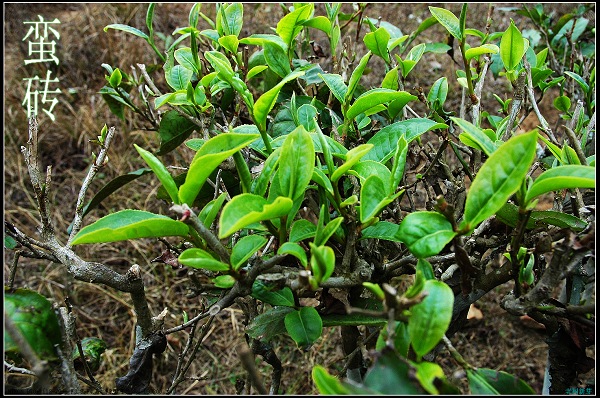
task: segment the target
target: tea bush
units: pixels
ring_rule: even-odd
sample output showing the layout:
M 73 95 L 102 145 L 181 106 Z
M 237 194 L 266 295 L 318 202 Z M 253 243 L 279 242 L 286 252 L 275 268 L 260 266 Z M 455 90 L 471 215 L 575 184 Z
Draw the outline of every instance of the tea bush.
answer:
M 95 141 L 98 149 L 82 186 L 66 244 L 58 241 L 50 210 L 51 168 L 45 174 L 39 169 L 37 120 L 30 120 L 28 145 L 22 148 L 41 218 L 40 237 L 26 236 L 17 225 L 5 223 L 5 247 L 15 250 L 12 275 L 22 257 L 43 258 L 63 265 L 76 280 L 105 285 L 130 294 L 137 318 L 136 344 L 127 373 L 115 380 L 117 390 L 126 394 L 151 392 L 153 355 L 164 352 L 168 334 L 190 331 L 166 393 L 175 393 L 218 313 L 236 304 L 244 312 L 246 341 L 238 353 L 249 377 L 238 391 L 280 394 L 282 365 L 274 350 L 278 335 L 287 334 L 300 349 L 309 350 L 321 338 L 324 328 L 340 327 L 346 363 L 337 377 L 318 364 L 312 369 L 312 379 L 323 394 L 433 394 L 462 393 L 446 377 L 435 356 L 446 349 L 466 372 L 471 394 L 527 394 L 535 391 L 520 378 L 501 370 L 473 367 L 447 339 L 464 325 L 469 307 L 498 286 L 510 284 L 513 290 L 502 299 L 502 307 L 511 314 L 527 315 L 544 325 L 548 338 L 548 393 L 562 393 L 573 386 L 578 375 L 594 368 L 585 350 L 594 344 L 595 206 L 592 199 L 595 187 L 595 29 L 583 15 L 589 6 L 582 6 L 557 20 L 546 14 L 542 5 L 525 5 L 513 11 L 530 19 L 537 28 L 524 33 L 513 21 L 501 31 L 490 31 L 492 6 L 485 31 L 472 28 L 466 2 L 458 16 L 444 8 L 429 6 L 431 16 L 409 35 L 388 22 L 367 17 L 361 2 L 352 13 L 341 13 L 341 4 L 325 4 L 325 15 L 317 15 L 314 3 L 282 4 L 285 14 L 270 33 L 243 35 L 244 3 L 216 3 L 216 18 L 207 17 L 198 2 L 191 7 L 188 22 L 169 36 L 153 30 L 155 4 L 148 6 L 145 28 L 112 23 L 105 28 L 107 36 L 115 30 L 133 34 L 156 55 L 157 65 L 138 64 L 135 73 L 126 73 L 122 66 L 103 64 L 107 83 L 99 92 L 119 119 L 135 118 L 157 133 L 154 147 L 133 146 L 147 167 L 113 178 L 85 204 L 86 191 L 97 173 L 110 165 L 109 148 L 117 129 L 104 126 Z M 60 363 L 65 392 L 80 392 L 79 379 L 103 392 L 94 377 L 107 344 L 99 339 L 78 340 L 69 308 L 53 309 L 41 294 L 14 286 L 11 277 L 5 287 L 5 348 L 12 367 L 29 364 L 36 381 L 27 392 L 41 392 L 48 382 L 48 363 Z M 157 237 L 166 248 L 156 259 L 174 267 L 186 267 L 190 285 L 202 308 L 182 315 L 179 325 L 165 325 L 166 312 L 148 305 L 139 265 L 133 265 L 126 274 L 119 274 L 99 259 L 86 260 L 74 253 L 74 246 Z M 164 204 L 164 214 L 126 207 L 85 225 L 85 217 L 116 190 L 149 173 L 162 184 L 154 199 Z M 456 76 L 442 76 L 415 89 L 407 86 L 427 53 L 459 63 Z M 511 91 L 493 93 L 501 109 L 483 109 L 481 99 L 490 77 L 506 80 Z M 563 115 L 559 135 L 537 107 L 544 95 L 556 95 L 553 105 Z M 191 162 L 178 175 L 166 161 L 174 151 L 190 153 Z M 424 31 L 436 27 L 447 32 L 447 42 L 416 44 Z M 373 63 L 384 65 L 375 88 L 360 84 Z M 456 79 L 463 92 L 459 108 L 449 106 L 449 81 Z M 256 354 L 272 367 L 268 389 L 254 363 Z M 529 132 L 517 129 L 531 112 L 540 124 Z M 348 25 L 360 26 L 357 37 L 346 39 Z M 552 210 L 540 209 L 541 200 L 553 200 Z M 322 58 L 330 62 L 331 71 L 323 70 Z M 55 331 L 40 337 L 39 328 Z

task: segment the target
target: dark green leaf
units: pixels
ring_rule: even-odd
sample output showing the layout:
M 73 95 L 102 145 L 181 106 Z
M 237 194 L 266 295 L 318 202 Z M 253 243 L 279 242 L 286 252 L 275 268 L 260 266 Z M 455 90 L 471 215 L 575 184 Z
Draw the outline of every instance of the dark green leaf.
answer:
M 521 379 L 511 374 L 501 371 L 484 368 L 468 369 L 467 374 L 469 382 L 469 386 L 472 394 L 485 395 L 495 394 L 508 395 L 524 395 L 535 394 L 535 391 L 525 382 Z
M 161 143 L 159 150 L 157 151 L 157 155 L 164 155 L 175 149 L 189 137 L 195 129 L 199 129 L 199 127 L 189 120 L 175 111 L 167 111 L 162 117 L 158 131 Z
M 519 189 L 534 159 L 537 140 L 537 132 L 533 132 L 512 137 L 495 151 L 482 166 L 470 187 L 465 204 L 464 223 L 469 223 L 471 230 L 487 218 L 496 213 L 507 201 L 509 197 Z
M 286 329 L 291 338 L 297 343 L 299 347 L 307 347 L 313 344 L 322 334 L 322 320 L 316 309 L 312 307 L 303 307 L 299 310 L 296 310 L 291 312 L 286 315 L 284 320 Z
M 276 290 L 272 287 L 257 279 L 253 284 L 252 289 L 252 297 L 274 306 L 279 306 L 294 307 L 295 303 L 293 293 L 289 287 L 285 287 L 282 289 Z
M 435 280 L 427 280 L 422 292 L 426 295 L 422 302 L 411 307 L 411 314 L 409 319 L 408 328 L 412 346 L 419 359 L 435 347 L 445 334 L 452 318 L 454 295 L 451 288 L 443 282 Z
M 291 73 L 291 69 L 289 59 L 285 50 L 281 46 L 274 42 L 266 41 L 264 44 L 264 56 L 266 61 L 268 65 L 276 74 L 282 78 L 286 77 L 287 75 Z
M 410 251 L 418 258 L 426 258 L 438 254 L 456 235 L 450 222 L 440 213 L 427 211 L 419 211 L 407 215 L 401 223 L 396 237 L 406 244 Z
M 246 330 L 246 332 L 250 337 L 267 342 L 277 335 L 287 332 L 284 321 L 285 316 L 295 310 L 293 308 L 285 306 L 278 306 L 272 308 L 257 316 L 250 322 Z
M 362 234 L 361 239 L 380 239 L 393 241 L 398 242 L 402 241 L 398 237 L 398 231 L 400 225 L 385 221 L 381 221 L 362 230 L 361 233 Z
M 47 360 L 51 360 L 58 359 L 53 345 L 62 345 L 61 333 L 57 317 L 53 310 L 52 305 L 45 297 L 31 290 L 20 288 L 10 292 L 5 286 L 4 299 L 4 311 L 5 317 L 9 318 L 14 324 L 18 331 L 27 342 L 40 359 Z M 4 329 L 4 349 L 6 353 L 12 355 L 20 352 L 22 348 L 18 346 L 8 333 Z

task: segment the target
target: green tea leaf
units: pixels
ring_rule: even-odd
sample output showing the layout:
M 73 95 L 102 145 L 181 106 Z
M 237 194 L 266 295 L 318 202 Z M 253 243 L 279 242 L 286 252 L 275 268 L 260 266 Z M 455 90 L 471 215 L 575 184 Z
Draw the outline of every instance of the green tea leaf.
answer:
M 198 215 L 198 218 L 202 221 L 206 228 L 210 229 L 212 224 L 222 207 L 225 200 L 227 196 L 227 192 L 222 192 L 217 198 L 210 201 L 206 204 L 202 210 Z
M 379 221 L 379 222 L 362 230 L 361 231 L 361 239 L 380 239 L 393 241 L 398 242 L 402 242 L 398 237 L 398 233 L 399 225 L 386 221 Z
M 189 227 L 184 223 L 170 218 L 166 216 L 139 210 L 133 210 L 129 209 L 116 212 L 108 215 L 81 229 L 76 235 L 72 243 L 74 245 L 88 243 L 95 243 L 112 242 L 142 238 L 155 238 L 169 236 L 188 236 L 189 232 Z
M 350 79 L 348 83 L 348 89 L 344 98 L 341 102 L 343 104 L 348 104 L 352 99 L 355 91 L 362 76 L 364 72 L 368 62 L 373 52 L 368 51 L 361 59 L 358 65 L 354 70 L 351 75 Z
M 286 242 L 278 248 L 277 254 L 283 255 L 287 254 L 292 255 L 298 259 L 304 267 L 307 267 L 308 263 L 305 249 L 297 243 L 291 242 Z M 297 221 L 303 221 L 302 219 Z
M 305 74 L 305 71 L 293 71 L 279 82 L 278 84 L 258 98 L 253 108 L 253 116 L 256 123 L 261 132 L 266 130 L 266 122 L 268 113 L 271 111 L 275 104 L 280 91 L 285 84 Z
M 105 27 L 104 30 L 106 32 L 110 29 L 120 30 L 129 33 L 133 34 L 146 40 L 148 40 L 149 36 L 145 33 L 138 29 L 127 25 L 121 24 L 110 24 Z
M 443 282 L 435 280 L 427 280 L 422 292 L 426 295 L 422 302 L 411 307 L 411 313 L 408 324 L 408 330 L 412 346 L 419 360 L 436 346 L 445 334 L 450 324 L 453 309 L 454 295 L 451 288 Z
M 258 235 L 250 235 L 242 238 L 236 243 L 232 250 L 231 257 L 231 265 L 234 270 L 238 270 L 241 266 L 245 264 L 247 260 L 259 250 L 266 245 L 267 241 L 265 237 Z
M 165 71 L 165 78 L 170 87 L 175 90 L 185 90 L 192 78 L 193 72 L 181 65 L 176 65 L 172 69 Z
M 363 386 L 374 391 L 372 395 L 380 394 L 391 395 L 422 395 L 424 392 L 415 378 L 413 372 L 405 358 L 401 358 L 393 349 L 384 348 L 376 360 L 374 364 L 367 372 L 364 379 Z
M 307 347 L 313 344 L 322 334 L 322 320 L 316 309 L 312 307 L 303 307 L 299 310 L 296 310 L 291 312 L 286 315 L 284 321 L 287 332 L 298 345 L 300 347 Z
M 406 244 L 413 255 L 418 258 L 426 258 L 437 254 L 456 236 L 456 232 L 453 231 L 452 224 L 440 213 L 428 211 L 418 211 L 407 215 L 400 224 L 396 237 Z
M 470 48 L 465 51 L 465 57 L 468 61 L 474 58 L 484 54 L 495 54 L 500 51 L 499 47 L 493 44 L 483 44 L 482 46 L 474 47 Z
M 178 188 L 172 176 L 166 168 L 159 159 L 155 157 L 152 153 L 134 144 L 135 148 L 144 160 L 153 171 L 175 204 L 180 204 L 178 192 Z
M 245 332 L 251 337 L 266 342 L 270 341 L 273 337 L 286 332 L 286 329 L 284 321 L 286 315 L 296 310 L 286 306 L 278 306 L 270 309 L 252 319 Z
M 158 131 L 161 143 L 156 155 L 164 155 L 172 151 L 184 142 L 195 130 L 200 129 L 197 125 L 175 111 L 171 110 L 163 114 L 160 123 Z
M 190 165 L 185 182 L 179 188 L 179 197 L 182 203 L 185 203 L 191 206 L 201 189 L 209 175 L 226 159 L 231 156 L 236 152 L 250 144 L 260 136 L 256 134 L 222 133 L 206 141 L 195 155 Z
M 441 77 L 433 84 L 428 94 L 427 100 L 431 105 L 432 109 L 437 110 L 441 110 L 446 100 L 448 92 L 448 82 L 446 77 Z
M 276 32 L 281 38 L 287 46 L 288 49 L 292 47 L 292 42 L 298 34 L 302 31 L 304 22 L 312 16 L 314 9 L 314 4 L 310 3 L 296 9 L 292 12 L 286 15 L 277 23 Z
M 335 183 L 364 156 L 373 148 L 373 144 L 362 144 L 347 152 L 345 161 L 342 165 L 337 168 L 330 178 L 331 182 Z
M 274 290 L 274 288 L 265 284 L 265 283 L 257 279 L 253 284 L 252 289 L 252 297 L 274 306 L 280 306 L 293 307 L 295 306 L 295 302 L 293 293 L 289 287 L 285 287 L 279 290 Z
M 497 212 L 507 201 L 509 197 L 519 189 L 535 157 L 537 138 L 537 132 L 533 132 L 512 137 L 495 151 L 482 166 L 470 187 L 465 204 L 464 223 L 469 223 L 471 230 L 484 220 Z
M 391 196 L 394 194 L 402 179 L 404 175 L 404 172 L 408 150 L 408 144 L 403 136 L 399 140 L 397 146 L 392 167 L 390 178 L 390 182 L 388 192 Z
M 116 89 L 121 83 L 122 79 L 122 74 L 118 67 L 116 68 L 111 75 L 109 79 L 109 82 L 112 87 Z
M 344 82 L 344 81 L 341 75 L 328 73 L 326 74 L 320 74 L 319 72 L 318 76 L 321 77 L 328 87 L 333 94 L 340 103 L 340 104 L 344 103 L 345 98 L 348 91 L 348 88 Z
M 383 209 L 386 206 L 393 201 L 393 198 L 389 197 L 388 186 L 378 175 L 371 175 L 366 179 L 362 185 L 360 193 L 360 219 L 361 223 L 365 223 L 374 217 L 376 217 Z
M 418 99 L 417 97 L 405 91 L 398 91 L 382 88 L 377 88 L 370 90 L 358 97 L 355 102 L 351 105 L 346 114 L 346 118 L 353 119 L 359 115 L 378 105 L 390 102 L 395 100 L 403 102 L 404 105 L 410 101 Z
M 198 67 L 195 62 L 193 56 L 191 48 L 186 47 L 184 48 L 180 48 L 174 51 L 174 56 L 178 63 L 185 68 L 193 72 L 197 73 L 199 72 Z
M 282 197 L 278 197 L 271 203 L 261 196 L 245 193 L 236 196 L 224 206 L 221 215 L 219 225 L 219 239 L 226 238 L 235 232 L 256 222 L 268 220 L 288 215 L 293 206 L 293 202 L 290 198 Z
M 313 173 L 315 159 L 315 155 L 313 143 L 311 136 L 307 133 L 303 126 L 300 126 L 288 135 L 283 144 L 280 157 L 278 174 L 281 191 L 284 195 L 294 200 L 304 195 L 306 188 L 311 180 Z
M 18 331 L 27 342 L 40 359 L 47 360 L 54 360 L 58 358 L 54 347 L 56 345 L 62 346 L 61 332 L 57 317 L 50 302 L 43 296 L 34 291 L 21 288 L 11 291 L 5 287 L 4 298 L 4 313 L 6 318 L 11 319 Z M 18 353 L 22 350 L 5 330 L 4 333 L 4 349 L 6 354 L 13 355 Z
M 274 42 L 266 41 L 264 44 L 264 56 L 266 61 L 268 65 L 276 74 L 282 78 L 286 77 L 287 75 L 291 73 L 290 61 L 285 50 L 279 45 Z
M 309 243 L 311 254 L 311 258 L 310 262 L 313 275 L 318 283 L 326 281 L 332 274 L 335 268 L 335 254 L 332 248 L 328 246 L 318 246 L 312 243 Z
M 105 352 L 107 345 L 102 339 L 93 337 L 86 337 L 81 340 L 82 350 L 84 354 L 85 360 L 92 371 L 93 372 L 97 371 L 100 367 L 102 359 L 101 355 Z M 80 358 L 80 354 L 78 349 L 74 348 L 71 356 L 72 360 L 76 361 Z
M 220 45 L 233 54 L 237 54 L 239 43 L 238 37 L 235 35 L 228 35 L 226 36 L 220 37 L 218 41 Z
M 314 28 L 322 31 L 329 36 L 331 32 L 331 28 L 332 24 L 328 18 L 324 16 L 318 16 L 307 20 L 302 23 L 302 25 Z
M 424 133 L 433 129 L 443 129 L 448 127 L 446 124 L 438 123 L 429 119 L 421 118 L 415 118 L 394 123 L 383 128 L 374 135 L 374 136 L 366 142 L 375 146 L 373 149 L 363 157 L 363 160 L 374 160 L 380 162 L 385 162 L 392 157 L 396 150 L 398 141 L 402 135 L 408 144 Z
M 388 43 L 390 39 L 390 35 L 386 29 L 380 26 L 376 31 L 368 33 L 364 36 L 363 40 L 367 48 L 374 54 L 384 59 L 386 63 L 390 63 L 390 59 L 388 51 Z
M 501 371 L 484 368 L 468 369 L 467 374 L 470 389 L 472 394 L 485 395 L 493 394 L 508 395 L 526 395 L 535 394 L 535 392 L 526 382 L 514 375 Z
M 217 272 L 225 271 L 229 271 L 230 268 L 228 264 L 222 262 L 216 259 L 209 253 L 199 248 L 191 248 L 185 250 L 179 255 L 178 260 L 180 263 L 191 268 L 204 269 Z
M 496 144 L 478 127 L 467 121 L 456 117 L 451 117 L 449 118 L 460 127 L 464 131 L 459 136 L 459 138 L 462 142 L 471 147 L 482 151 L 489 157 L 497 148 Z
M 579 165 L 565 165 L 552 168 L 542 173 L 529 188 L 525 198 L 525 202 L 529 203 L 538 196 L 548 192 L 571 188 L 595 188 L 595 167 Z
M 520 32 L 511 19 L 511 23 L 508 29 L 504 33 L 500 42 L 500 56 L 507 71 L 513 71 L 517 66 L 525 54 L 526 51 L 525 42 Z
M 445 27 L 448 32 L 458 40 L 463 40 L 462 33 L 460 27 L 460 22 L 458 18 L 450 11 L 443 8 L 428 6 L 431 13 L 440 24 Z
M 312 370 L 312 378 L 320 394 L 325 395 L 352 395 L 351 391 L 347 388 L 342 383 L 339 379 L 335 377 L 330 375 L 326 369 L 319 365 L 315 365 Z
M 220 36 L 226 36 L 231 35 L 238 36 L 242 30 L 243 20 L 243 3 L 233 3 L 225 7 L 226 6 L 222 6 L 217 14 L 216 21 L 216 28 Z

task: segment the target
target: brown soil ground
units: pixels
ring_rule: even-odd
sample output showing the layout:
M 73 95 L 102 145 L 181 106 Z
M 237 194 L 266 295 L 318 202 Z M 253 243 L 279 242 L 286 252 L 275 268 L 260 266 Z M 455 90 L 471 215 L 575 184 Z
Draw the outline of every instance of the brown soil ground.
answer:
M 4 205 L 4 218 L 34 237 L 38 223 L 34 197 L 19 149 L 27 140 L 27 120 L 21 104 L 25 95 L 24 79 L 40 72 L 36 65 L 23 65 L 27 52 L 24 21 L 34 21 L 40 14 L 46 21 L 59 18 L 58 68 L 54 68 L 62 92 L 55 110 L 56 122 L 41 120 L 42 166 L 53 165 L 53 188 L 51 198 L 60 239 L 65 241 L 67 227 L 72 219 L 79 187 L 95 148 L 88 141 L 96 137 L 104 124 L 117 126 L 118 134 L 112 147 L 110 167 L 102 172 L 89 190 L 92 194 L 112 178 L 144 166 L 133 149 L 133 142 L 147 148 L 157 145 L 153 134 L 132 117 L 124 122 L 114 118 L 98 92 L 105 85 L 103 62 L 131 72 L 131 65 L 156 62 L 154 54 L 142 39 L 116 31 L 103 32 L 104 25 L 121 22 L 145 30 L 146 4 L 129 3 L 97 4 L 74 3 L 52 4 L 5 4 Z M 134 345 L 133 310 L 127 295 L 104 287 L 72 281 L 61 266 L 43 261 L 22 259 L 17 273 L 16 285 L 33 289 L 61 304 L 67 295 L 73 304 L 81 337 L 101 337 L 109 346 L 96 377 L 106 391 L 114 391 L 114 378 L 125 374 Z M 491 292 L 475 305 L 482 311 L 482 319 L 469 321 L 466 328 L 452 337 L 451 341 L 464 358 L 475 366 L 501 370 L 517 374 L 541 394 L 546 358 L 545 334 L 505 312 L 499 306 L 500 299 L 511 287 L 505 286 Z M 101 260 L 123 273 L 134 263 L 142 265 L 151 307 L 155 314 L 168 307 L 167 328 L 181 322 L 183 309 L 193 317 L 200 307 L 199 298 L 186 299 L 186 279 L 181 272 L 151 261 L 165 248 L 159 241 L 147 240 L 77 247 L 77 252 L 86 259 Z M 245 377 L 236 349 L 244 334 L 243 313 L 235 306 L 219 313 L 188 373 L 189 379 L 180 385 L 177 394 L 235 394 L 235 381 Z M 284 367 L 281 390 L 287 394 L 316 394 L 310 374 L 311 368 L 319 363 L 335 375 L 343 365 L 339 328 L 327 328 L 318 342 L 307 352 L 299 351 L 288 337 L 276 340 L 275 349 Z M 139 208 L 165 214 L 169 209 L 152 199 L 159 184 L 152 178 L 141 178 L 131 187 L 119 191 L 105 201 L 102 207 L 89 216 L 88 222 L 111 212 L 127 208 Z M 460 4 L 429 4 L 373 3 L 368 6 L 366 15 L 390 22 L 407 34 L 429 15 L 428 5 L 446 7 L 459 16 Z M 456 65 L 446 56 L 426 54 L 406 87 L 421 86 L 428 92 L 430 84 L 441 76 L 448 76 L 451 85 L 447 108 L 459 110 L 460 90 L 455 83 Z M 187 332 L 170 334 L 167 350 L 155 361 L 156 372 L 151 386 L 154 393 L 164 393 L 170 384 L 179 353 L 186 341 Z M 276 3 L 246 3 L 243 36 L 253 33 L 267 33 L 284 14 Z M 154 30 L 169 35 L 178 27 L 187 25 L 190 4 L 161 4 L 156 5 Z M 487 111 L 494 112 L 499 107 L 490 93 L 508 93 L 505 80 L 491 78 L 482 100 Z M 514 13 L 495 11 L 491 30 L 504 31 L 513 17 L 522 30 L 533 27 Z M 485 30 L 488 4 L 469 4 L 468 27 Z M 466 394 L 465 375 L 445 351 L 439 356 L 447 377 L 457 381 Z M 426 31 L 416 43 L 444 41 L 444 31 L 438 26 Z M 552 126 L 560 121 L 558 113 L 546 102 L 542 110 Z M 544 6 L 561 14 L 571 10 L 571 5 L 553 3 Z M 7 276 L 13 255 L 5 251 L 4 271 Z M 259 369 L 268 380 L 270 367 L 257 359 Z M 204 4 L 203 13 L 214 16 L 214 4 Z M 324 5 L 319 3 L 316 14 L 324 16 Z M 169 159 L 175 164 L 183 160 L 175 154 Z M 344 4 L 342 10 L 350 13 L 352 4 Z M 372 71 L 375 86 L 381 77 Z M 379 67 L 375 61 L 370 67 L 374 71 Z M 362 83 L 369 85 L 369 74 Z M 499 7 L 520 4 L 498 4 Z

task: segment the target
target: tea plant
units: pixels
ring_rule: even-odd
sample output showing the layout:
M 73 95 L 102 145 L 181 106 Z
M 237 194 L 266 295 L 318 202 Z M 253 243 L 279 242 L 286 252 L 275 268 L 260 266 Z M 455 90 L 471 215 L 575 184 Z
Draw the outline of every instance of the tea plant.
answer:
M 595 66 L 587 60 L 596 53 L 584 40 L 588 27 L 582 8 L 552 24 L 539 5 L 517 11 L 531 18 L 545 41 L 527 39 L 512 20 L 504 31 L 491 32 L 492 6 L 486 31 L 469 28 L 468 4 L 463 5 L 459 16 L 444 8 L 430 7 L 431 16 L 409 35 L 385 21 L 367 17 L 364 3 L 352 13 L 342 13 L 340 4 L 325 4 L 326 15 L 317 15 L 313 3 L 298 3 L 288 9 L 271 33 L 255 33 L 243 38 L 244 4 L 216 4 L 216 18 L 207 17 L 199 3 L 192 6 L 186 26 L 175 31 L 162 50 L 153 26 L 155 4 L 148 7 L 145 31 L 122 24 L 107 25 L 105 31 L 122 30 L 144 39 L 163 65 L 152 72 L 139 63 L 135 75 L 105 63 L 107 85 L 100 92 L 118 118 L 136 117 L 158 133 L 155 148 L 133 147 L 148 167 L 113 179 L 84 206 L 87 187 L 99 169 L 111 166 L 107 153 L 116 130 L 105 125 L 96 141 L 100 149 L 84 180 L 66 245 L 56 239 L 48 201 L 51 169 L 44 176 L 38 167 L 37 123 L 31 120 L 28 145 L 23 150 L 41 216 L 40 239 L 26 236 L 15 225 L 6 224 L 7 239 L 18 249 L 13 269 L 21 256 L 43 258 L 65 265 L 76 280 L 104 284 L 130 294 L 137 315 L 136 344 L 128 373 L 115 381 L 119 392 L 149 393 L 153 355 L 165 351 L 167 335 L 191 329 L 167 394 L 176 392 L 215 315 L 234 304 L 244 311 L 248 348 L 243 355 L 259 355 L 274 368 L 268 390 L 262 382 L 252 361 L 242 360 L 249 375 L 244 392 L 280 393 L 281 364 L 273 349 L 279 335 L 286 334 L 302 349 L 309 350 L 326 328 L 340 327 L 346 361 L 343 372 L 335 376 L 318 364 L 311 374 L 320 393 L 446 394 L 459 392 L 436 361 L 437 352 L 447 349 L 466 372 L 471 393 L 534 394 L 526 382 L 504 371 L 474 367 L 453 348 L 448 338 L 462 327 L 469 307 L 499 285 L 513 286 L 501 304 L 510 314 L 527 315 L 545 325 L 549 337 L 549 392 L 562 393 L 590 366 L 584 349 L 593 344 L 594 210 L 583 193 L 595 190 Z M 138 264 L 122 276 L 96 260 L 87 262 L 75 254 L 72 246 L 156 237 L 169 244 L 160 258 L 171 265 L 188 267 L 189 281 L 203 307 L 197 313 L 185 314 L 178 325 L 165 325 L 165 311 L 155 317 L 147 302 Z M 63 381 L 71 393 L 79 389 L 71 355 L 72 328 L 65 310 L 57 318 L 44 298 L 10 284 L 6 288 L 7 352 L 28 359 L 41 383 L 45 361 L 58 360 L 63 364 Z M 85 226 L 84 218 L 114 191 L 151 172 L 162 185 L 156 200 L 164 200 L 166 216 L 139 209 L 122 209 Z M 426 29 L 446 30 L 460 51 L 458 76 L 440 76 L 426 92 L 405 87 L 426 52 L 445 57 L 452 48 L 448 43 L 414 43 Z M 565 139 L 554 132 L 538 108 L 539 95 L 553 95 L 560 88 L 553 105 L 563 113 Z M 502 109 L 482 109 L 482 96 L 490 73 L 511 83 L 513 93 L 493 93 Z M 175 150 L 194 154 L 184 173 L 175 175 L 160 157 Z M 370 62 L 377 57 L 386 65 L 377 88 L 360 85 Z M 366 53 L 342 43 L 350 23 L 367 31 L 362 38 Z M 97 341 L 77 348 L 75 357 L 98 362 L 105 345 Z M 449 109 L 449 83 L 456 78 L 466 99 L 459 109 Z M 516 127 L 533 111 L 541 124 L 532 131 L 519 132 Z M 29 322 L 58 331 L 42 338 L 27 326 Z M 310 37 L 317 31 L 328 39 L 329 56 Z M 555 200 L 553 210 L 538 210 L 538 202 L 551 194 Z M 371 359 L 363 357 L 362 347 L 368 339 L 376 341 Z M 83 361 L 87 382 L 100 391 L 87 361 Z M 320 64 L 322 56 L 331 57 L 332 72 L 326 72 Z M 397 282 L 402 275 L 414 275 L 408 288 Z M 555 288 L 565 285 L 564 297 L 554 297 Z M 425 192 L 425 203 L 418 203 L 415 191 Z M 199 277 L 210 279 L 210 286 L 199 283 Z

